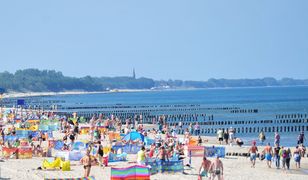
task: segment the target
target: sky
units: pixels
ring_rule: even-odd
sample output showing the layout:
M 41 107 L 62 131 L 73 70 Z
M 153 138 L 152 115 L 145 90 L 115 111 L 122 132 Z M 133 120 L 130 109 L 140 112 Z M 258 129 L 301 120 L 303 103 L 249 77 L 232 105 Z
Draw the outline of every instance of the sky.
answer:
M 293 1 L 287 0 L 157 0 L 153 1 L 139 0 L 93 0 L 89 1 L 79 0 L 56 0 L 50 1 L 34 0 L 0 1 L 0 72 L 6 71 L 13 72 L 19 69 L 33 68 L 55 70 L 59 71 L 68 76 L 82 77 L 88 75 L 99 77 L 104 76 L 132 76 L 132 69 L 135 68 L 137 77 L 147 77 L 157 79 L 207 80 L 211 78 L 253 78 L 274 77 L 279 79 L 285 77 L 308 79 L 308 0 L 302 0 Z

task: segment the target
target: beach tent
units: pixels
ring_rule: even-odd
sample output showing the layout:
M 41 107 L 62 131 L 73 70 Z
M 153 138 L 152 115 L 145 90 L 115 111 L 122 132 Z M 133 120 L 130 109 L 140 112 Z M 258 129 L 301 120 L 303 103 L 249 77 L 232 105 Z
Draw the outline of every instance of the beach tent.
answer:
M 133 141 L 139 139 L 143 142 L 144 142 L 144 136 L 141 134 L 137 132 L 132 132 L 128 134 L 121 139 L 124 140 L 128 142 L 128 141 L 132 140 Z

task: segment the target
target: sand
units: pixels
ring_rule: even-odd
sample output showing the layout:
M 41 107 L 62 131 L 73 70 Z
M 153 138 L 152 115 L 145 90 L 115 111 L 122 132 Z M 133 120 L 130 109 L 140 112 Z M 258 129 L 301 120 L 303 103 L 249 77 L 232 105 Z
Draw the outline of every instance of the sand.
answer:
M 293 158 L 291 162 L 291 170 L 285 172 L 283 170 L 274 168 L 274 165 L 271 169 L 267 168 L 265 161 L 257 160 L 256 167 L 252 169 L 249 158 L 243 157 L 231 157 L 230 156 L 221 159 L 224 165 L 224 180 L 258 180 L 262 179 L 281 180 L 303 180 L 308 178 L 308 158 L 302 158 L 302 169 L 295 169 L 295 164 Z M 5 179 L 18 180 L 23 179 L 40 180 L 46 178 L 65 178 L 82 177 L 84 172 L 83 167 L 79 162 L 73 161 L 71 163 L 71 171 L 65 172 L 57 170 L 37 170 L 37 168 L 41 166 L 44 158 L 34 157 L 31 159 L 8 159 L 3 162 L 0 162 L 0 178 Z M 185 167 L 184 173 L 168 174 L 159 174 L 151 175 L 151 179 L 156 180 L 169 180 L 173 179 L 180 180 L 196 180 L 198 172 L 202 159 L 203 158 L 192 158 L 192 164 L 191 168 Z M 91 174 L 98 180 L 110 180 L 111 167 L 127 167 L 135 163 L 128 163 L 136 161 L 136 155 L 128 155 L 128 161 L 122 162 L 109 163 L 109 167 L 105 167 L 105 168 L 97 166 L 92 167 Z M 247 152 L 248 147 L 226 146 L 226 152 Z M 209 145 L 216 144 L 216 137 L 207 137 L 209 143 L 203 145 Z M 260 147 L 258 148 L 261 150 L 264 148 Z M 78 138 L 86 138 L 82 136 Z M 186 162 L 188 162 L 187 158 Z

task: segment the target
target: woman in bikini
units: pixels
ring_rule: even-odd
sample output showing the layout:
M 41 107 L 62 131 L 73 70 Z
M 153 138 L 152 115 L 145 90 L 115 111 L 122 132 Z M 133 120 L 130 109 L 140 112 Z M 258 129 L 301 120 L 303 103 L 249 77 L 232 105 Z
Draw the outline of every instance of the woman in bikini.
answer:
M 84 177 L 89 177 L 91 169 L 91 161 L 90 150 L 87 150 L 86 154 L 87 155 L 83 157 L 80 161 L 84 166 L 84 171 L 85 169 L 84 173 Z

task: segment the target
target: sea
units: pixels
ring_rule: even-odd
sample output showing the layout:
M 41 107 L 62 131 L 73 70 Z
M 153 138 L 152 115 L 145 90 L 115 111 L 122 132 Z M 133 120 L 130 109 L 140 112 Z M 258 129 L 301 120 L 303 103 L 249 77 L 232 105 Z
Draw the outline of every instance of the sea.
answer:
M 42 102 L 56 102 L 63 107 L 86 106 L 106 106 L 111 107 L 116 105 L 125 106 L 130 106 L 134 107 L 138 106 L 161 107 L 168 107 L 174 105 L 179 106 L 184 105 L 191 106 L 196 105 L 203 108 L 204 113 L 210 114 L 214 114 L 215 120 L 226 120 L 230 117 L 222 112 L 218 113 L 210 109 L 217 108 L 230 107 L 244 109 L 257 109 L 259 113 L 251 114 L 253 115 L 252 119 L 265 119 L 269 117 L 273 118 L 277 115 L 282 114 L 308 114 L 308 86 L 295 86 L 291 87 L 265 87 L 243 88 L 198 89 L 180 90 L 161 90 L 130 92 L 121 92 L 105 93 L 91 94 L 69 95 L 64 95 L 37 97 Z M 294 133 L 281 133 L 281 144 L 285 146 L 295 146 L 297 141 L 296 140 L 299 132 Z M 253 134 L 238 134 L 237 136 L 243 139 L 246 145 L 250 144 L 250 142 L 258 139 L 258 133 Z M 266 133 L 267 141 L 273 143 L 274 133 Z M 247 117 L 242 117 L 240 113 L 237 118 L 247 120 Z M 183 114 L 188 113 L 183 111 Z

